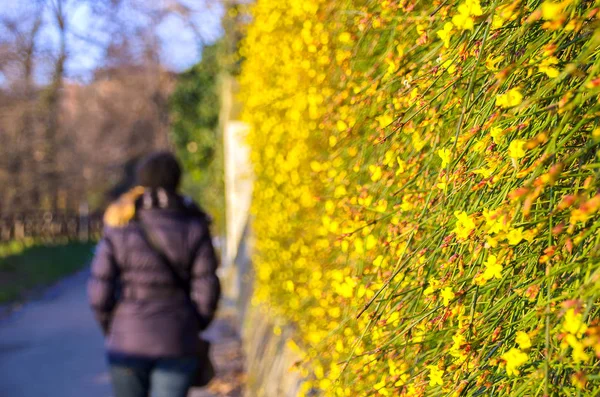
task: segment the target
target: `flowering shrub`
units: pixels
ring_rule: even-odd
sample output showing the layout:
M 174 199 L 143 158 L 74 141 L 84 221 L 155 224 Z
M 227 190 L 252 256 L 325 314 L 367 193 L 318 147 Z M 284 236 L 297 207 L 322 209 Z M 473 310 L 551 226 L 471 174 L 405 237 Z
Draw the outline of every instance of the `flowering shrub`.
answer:
M 600 292 L 600 201 L 599 162 L 600 25 L 597 1 L 567 0 L 562 2 L 525 0 L 393 1 L 258 0 L 252 7 L 253 20 L 240 54 L 246 58 L 240 82 L 245 119 L 254 127 L 249 138 L 257 181 L 254 201 L 257 287 L 254 300 L 267 303 L 297 326 L 298 338 L 291 343 L 304 357 L 300 367 L 312 380 L 305 387 L 329 396 L 494 396 L 595 395 L 599 393 L 600 322 L 598 317 Z

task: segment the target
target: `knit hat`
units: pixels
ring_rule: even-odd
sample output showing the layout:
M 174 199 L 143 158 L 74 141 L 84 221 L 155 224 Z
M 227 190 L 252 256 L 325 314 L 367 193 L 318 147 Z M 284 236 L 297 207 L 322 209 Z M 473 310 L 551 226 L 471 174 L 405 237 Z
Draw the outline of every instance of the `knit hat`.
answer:
M 178 189 L 181 178 L 182 171 L 178 161 L 172 153 L 164 151 L 153 153 L 142 159 L 136 170 L 136 175 L 137 183 L 143 187 L 156 188 L 163 188 L 168 191 L 174 192 Z

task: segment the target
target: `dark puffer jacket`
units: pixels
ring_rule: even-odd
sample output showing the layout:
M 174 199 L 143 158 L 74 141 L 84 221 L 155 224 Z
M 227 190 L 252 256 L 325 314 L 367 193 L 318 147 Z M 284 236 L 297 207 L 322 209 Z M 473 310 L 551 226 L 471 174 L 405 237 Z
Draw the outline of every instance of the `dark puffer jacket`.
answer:
M 196 206 L 181 197 L 164 191 L 139 190 L 125 196 L 108 210 L 104 220 L 106 224 L 103 238 L 99 244 L 92 265 L 92 274 L 88 286 L 89 300 L 99 322 L 107 337 L 107 348 L 110 355 L 156 358 L 195 355 L 199 332 L 207 327 L 214 316 L 220 294 L 220 284 L 216 275 L 217 261 L 210 235 L 208 218 Z M 143 221 L 183 279 L 189 280 L 192 305 L 183 289 L 179 287 L 172 274 L 143 237 L 137 219 Z

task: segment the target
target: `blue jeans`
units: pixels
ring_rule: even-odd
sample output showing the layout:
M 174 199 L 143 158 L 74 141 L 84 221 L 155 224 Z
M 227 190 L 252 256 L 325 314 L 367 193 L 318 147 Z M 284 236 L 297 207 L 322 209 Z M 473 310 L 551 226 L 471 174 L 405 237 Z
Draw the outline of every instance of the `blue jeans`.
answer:
M 186 357 L 184 358 L 156 359 L 130 358 L 116 360 L 109 359 L 110 371 L 115 397 L 186 397 L 191 385 L 198 364 L 197 357 Z

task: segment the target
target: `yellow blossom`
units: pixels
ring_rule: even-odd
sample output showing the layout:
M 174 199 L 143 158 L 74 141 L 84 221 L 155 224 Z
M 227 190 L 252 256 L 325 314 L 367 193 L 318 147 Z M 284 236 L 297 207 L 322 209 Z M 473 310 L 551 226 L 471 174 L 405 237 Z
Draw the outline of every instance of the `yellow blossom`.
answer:
M 464 239 L 468 238 L 470 234 L 476 227 L 475 223 L 471 217 L 469 217 L 465 211 L 458 211 L 454 213 L 454 214 L 457 219 L 456 225 L 454 230 L 453 230 L 456 234 L 458 238 Z
M 349 128 L 348 127 L 347 123 L 342 120 L 338 120 L 336 124 L 337 129 L 340 131 L 345 131 Z
M 491 71 L 497 71 L 498 69 L 497 64 L 503 61 L 505 57 L 502 55 L 498 55 L 500 56 L 492 57 L 491 55 L 487 57 L 485 64 L 486 68 Z
M 429 373 L 429 384 L 430 386 L 443 385 L 443 379 L 442 379 L 444 372 L 444 370 L 439 369 L 437 365 L 428 365 L 427 368 L 430 372 Z
M 485 247 L 488 248 L 494 248 L 498 246 L 498 241 L 497 239 L 490 236 L 486 236 L 486 240 Z
M 374 182 L 376 182 L 380 180 L 382 176 L 382 171 L 381 167 L 372 165 L 370 167 L 369 165 L 369 170 L 371 173 L 371 180 Z
M 493 174 L 494 170 L 495 169 L 489 168 L 484 167 L 473 171 L 473 173 L 480 175 L 484 178 L 488 178 Z
M 442 163 L 441 167 L 444 168 L 450 163 L 451 159 L 451 153 L 450 149 L 446 149 L 441 149 L 437 151 L 437 152 L 439 156 L 442 160 Z
M 490 130 L 490 137 L 491 135 L 493 141 L 497 144 L 501 144 L 503 142 L 504 136 L 504 131 L 502 128 L 498 127 L 492 127 Z
M 518 331 L 516 334 L 516 338 L 515 340 L 518 345 L 519 345 L 520 349 L 526 350 L 528 349 L 532 346 L 531 344 L 531 340 L 528 334 L 522 331 Z
M 459 29 L 466 30 L 473 30 L 474 26 L 474 19 L 470 16 L 466 14 L 456 14 L 452 19 L 453 24 L 459 28 Z
M 472 15 L 476 16 L 480 16 L 484 14 L 481 8 L 480 1 L 481 0 L 465 0 L 463 4 L 459 5 L 458 10 L 460 13 Z
M 492 21 L 492 29 L 498 29 L 502 27 L 506 21 L 510 20 L 510 21 L 514 20 L 518 17 L 515 13 L 515 8 L 519 7 L 519 2 L 518 0 L 508 4 L 502 5 L 497 8 Z
M 373 262 L 373 266 L 378 267 L 386 267 L 387 265 L 387 259 L 384 258 L 383 255 L 379 255 Z
M 526 143 L 525 141 L 518 139 L 514 139 L 516 140 L 511 141 L 509 145 L 508 153 L 511 158 L 515 159 L 519 159 L 525 156 L 525 152 L 524 148 Z
M 386 115 L 379 116 L 375 119 L 378 121 L 379 125 L 380 128 L 384 128 L 391 124 L 394 120 L 393 119 L 390 115 L 386 114 Z
M 466 0 L 458 6 L 458 13 L 452 19 L 453 24 L 458 28 L 464 30 L 473 30 L 474 26 L 474 20 L 473 16 L 480 16 L 484 13 L 481 8 L 479 0 Z
M 518 88 L 513 88 L 505 93 L 497 96 L 496 101 L 496 105 L 504 108 L 508 108 L 516 106 L 522 103 L 523 96 Z
M 383 163 L 383 164 L 387 166 L 393 166 L 396 155 L 394 151 L 390 150 L 389 150 L 385 153 L 385 157 Z
M 523 227 L 519 227 L 521 228 L 512 229 L 507 233 L 506 238 L 508 241 L 510 245 L 516 245 L 520 243 L 523 239 Z
M 406 169 L 406 162 L 404 161 L 399 157 L 397 157 L 396 160 L 397 160 L 398 168 L 396 172 L 396 175 L 403 173 Z
M 443 302 L 444 306 L 448 306 L 450 302 L 450 300 L 454 299 L 455 295 L 451 287 L 446 287 L 442 290 L 441 295 L 442 299 L 443 297 Z
M 456 67 L 454 62 L 452 59 L 448 59 L 442 63 L 442 67 L 446 70 L 446 72 L 450 74 L 454 74 L 456 70 Z
M 553 1 L 544 1 L 541 6 L 542 18 L 546 20 L 554 21 L 561 18 L 564 7 L 565 7 L 565 3 L 557 3 Z
M 453 345 L 450 349 L 450 353 L 452 356 L 457 358 L 463 360 L 467 357 L 465 352 L 462 348 L 465 342 L 465 337 L 461 334 L 457 333 L 452 337 L 453 341 Z
M 517 348 L 512 348 L 507 352 L 500 357 L 506 361 L 506 371 L 509 376 L 514 376 L 520 374 L 519 368 L 528 361 L 528 355 Z
M 386 396 L 390 396 L 390 393 L 385 386 L 386 386 L 386 377 L 384 374 L 380 380 L 380 381 L 373 386 L 376 391 L 377 391 L 379 395 Z
M 411 196 L 409 195 L 404 195 L 402 198 L 402 202 L 400 207 L 402 211 L 410 211 L 414 209 L 414 204 L 409 200 L 411 200 Z
M 559 60 L 555 57 L 548 57 L 543 59 L 538 67 L 538 70 L 543 73 L 545 73 L 548 77 L 553 78 L 558 77 L 559 73 L 559 70 L 552 66 L 558 64 Z
M 585 346 L 575 335 L 571 334 L 567 334 L 561 346 L 564 350 L 569 345 L 572 349 L 571 355 L 573 359 L 576 363 L 585 362 L 589 360 L 589 355 L 585 351 Z
M 502 279 L 502 273 L 503 267 L 498 261 L 496 255 L 489 255 L 487 261 L 483 263 L 486 267 L 482 277 L 486 280 L 489 280 L 493 278 Z
M 437 31 L 436 33 L 439 38 L 442 39 L 445 48 L 448 48 L 450 45 L 451 35 L 453 28 L 454 25 L 450 22 L 446 22 L 443 29 Z
M 428 296 L 434 293 L 437 288 L 440 284 L 441 283 L 437 280 L 433 278 L 430 278 L 429 281 L 429 285 L 423 292 L 425 296 Z
M 567 332 L 574 335 L 581 336 L 587 329 L 587 325 L 582 321 L 583 315 L 580 313 L 576 313 L 575 309 L 571 308 L 566 311 L 561 328 L 562 332 Z

